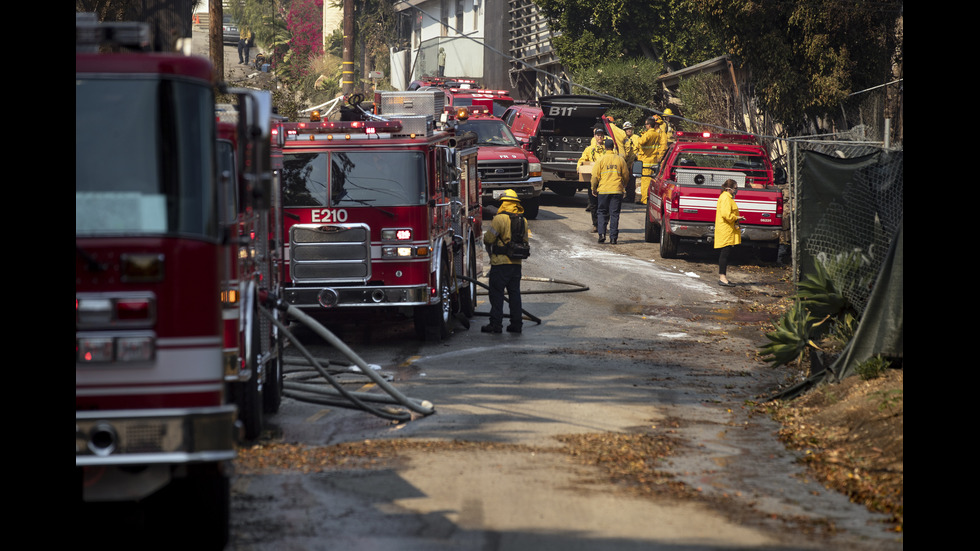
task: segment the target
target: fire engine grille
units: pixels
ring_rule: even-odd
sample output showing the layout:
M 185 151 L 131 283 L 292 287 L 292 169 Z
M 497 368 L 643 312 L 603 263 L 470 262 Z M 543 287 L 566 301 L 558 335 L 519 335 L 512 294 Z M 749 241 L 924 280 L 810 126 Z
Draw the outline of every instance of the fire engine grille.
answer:
M 290 272 L 293 280 L 298 283 L 366 282 L 370 279 L 371 273 L 370 263 L 371 259 L 370 232 L 368 226 L 361 224 L 338 224 L 334 225 L 295 225 L 290 230 Z
M 527 176 L 527 162 L 522 160 L 520 161 L 499 161 L 479 162 L 478 167 L 479 175 L 483 182 L 500 182 L 505 181 L 509 182 L 526 180 Z

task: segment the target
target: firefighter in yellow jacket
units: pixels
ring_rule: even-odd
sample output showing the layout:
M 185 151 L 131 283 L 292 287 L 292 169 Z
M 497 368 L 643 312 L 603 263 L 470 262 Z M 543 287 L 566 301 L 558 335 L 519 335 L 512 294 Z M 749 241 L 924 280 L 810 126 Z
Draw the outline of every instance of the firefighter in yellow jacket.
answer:
M 723 286 L 735 286 L 727 278 L 727 269 L 728 259 L 732 249 L 741 242 L 741 236 L 739 222 L 744 219 L 740 214 L 734 198 L 737 193 L 737 183 L 733 179 L 728 179 L 723 183 L 721 192 L 716 205 L 716 216 L 714 232 L 714 249 L 720 249 L 719 260 L 719 284 Z
M 604 144 L 606 152 L 595 165 L 593 171 L 591 179 L 591 194 L 597 198 L 598 224 L 598 243 L 605 243 L 607 224 L 609 232 L 610 244 L 616 244 L 618 240 L 620 214 L 625 187 L 629 177 L 629 171 L 623 157 L 615 152 L 613 140 L 607 137 Z
M 649 187 L 653 176 L 654 165 L 659 161 L 658 153 L 660 153 L 661 143 L 667 140 L 660 128 L 660 124 L 655 117 L 648 117 L 645 122 L 645 130 L 637 142 L 639 149 L 637 153 L 637 159 L 643 163 L 641 183 L 639 193 L 636 199 L 638 203 L 646 204 Z
M 605 131 L 601 128 L 595 128 L 592 142 L 583 152 L 576 166 L 580 167 L 585 163 L 590 161 L 593 165 L 593 171 L 595 163 L 606 153 L 605 144 L 604 144 L 606 137 Z M 597 198 L 589 193 L 589 202 L 586 208 L 591 214 L 593 233 L 597 232 Z
M 632 123 L 628 121 L 623 124 L 624 136 L 621 141 L 622 143 L 622 153 L 625 159 L 627 167 L 630 173 L 626 187 L 626 193 L 624 200 L 630 203 L 634 202 L 636 198 L 636 182 L 632 172 L 633 163 L 638 159 L 638 153 L 640 150 L 639 141 L 640 137 L 634 133 Z
M 654 115 L 654 119 L 656 127 L 660 134 L 660 140 L 654 153 L 656 159 L 654 164 L 659 164 L 663 159 L 670 144 L 670 129 L 665 119 L 658 115 Z
M 523 316 L 520 283 L 522 275 L 522 261 L 502 253 L 499 248 L 504 246 L 512 240 L 511 223 L 511 214 L 523 215 L 524 210 L 515 191 L 509 188 L 500 199 L 500 206 L 483 238 L 484 244 L 490 257 L 490 270 L 488 275 L 490 311 L 490 323 L 480 328 L 483 333 L 502 333 L 504 291 L 506 289 L 509 299 L 509 312 L 510 322 L 506 331 L 513 333 L 521 333 Z M 524 240 L 526 244 L 529 234 L 526 219 L 520 217 L 524 224 Z

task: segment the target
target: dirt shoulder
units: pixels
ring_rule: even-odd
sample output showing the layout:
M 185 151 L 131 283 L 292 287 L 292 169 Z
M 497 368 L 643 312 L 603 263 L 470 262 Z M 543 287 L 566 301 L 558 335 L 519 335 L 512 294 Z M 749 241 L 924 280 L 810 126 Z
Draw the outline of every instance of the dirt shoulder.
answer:
M 804 453 L 804 461 L 811 472 L 828 488 L 846 495 L 854 502 L 862 504 L 871 510 L 889 515 L 894 531 L 901 533 L 903 529 L 904 483 L 903 440 L 904 418 L 903 370 L 888 370 L 883 376 L 865 381 L 859 376 L 852 376 L 837 384 L 820 385 L 799 398 L 784 402 L 769 402 L 762 407 L 783 425 L 779 435 L 787 445 Z
M 820 384 L 795 399 L 766 402 L 758 407 L 781 424 L 780 437 L 788 447 L 803 452 L 805 464 L 814 477 L 831 490 L 847 495 L 853 502 L 862 504 L 871 510 L 889 515 L 895 532 L 903 532 L 904 476 L 904 414 L 903 373 L 902 369 L 889 369 L 880 377 L 868 380 L 856 375 L 837 383 Z M 730 291 L 738 298 L 737 308 L 742 312 L 743 330 L 758 331 L 760 337 L 773 329 L 771 322 L 791 306 L 795 291 L 789 266 L 763 261 L 749 249 L 741 250 L 728 276 L 739 284 Z M 710 252 L 688 255 L 680 261 L 685 269 L 694 271 L 704 278 L 716 278 L 717 267 Z M 787 387 L 809 376 L 809 365 L 805 362 L 798 366 L 779 366 Z

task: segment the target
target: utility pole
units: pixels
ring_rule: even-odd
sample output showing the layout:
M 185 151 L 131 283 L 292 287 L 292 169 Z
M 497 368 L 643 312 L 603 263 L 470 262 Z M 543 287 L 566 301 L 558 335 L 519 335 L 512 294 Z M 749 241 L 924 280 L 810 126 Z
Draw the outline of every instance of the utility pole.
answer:
M 209 54 L 211 59 L 216 80 L 221 81 L 225 81 L 224 72 L 223 28 L 223 6 L 221 1 L 209 1 Z
M 353 0 L 343 0 L 344 17 L 343 24 L 343 49 L 342 72 L 342 94 L 347 95 L 353 93 L 354 79 L 354 12 Z

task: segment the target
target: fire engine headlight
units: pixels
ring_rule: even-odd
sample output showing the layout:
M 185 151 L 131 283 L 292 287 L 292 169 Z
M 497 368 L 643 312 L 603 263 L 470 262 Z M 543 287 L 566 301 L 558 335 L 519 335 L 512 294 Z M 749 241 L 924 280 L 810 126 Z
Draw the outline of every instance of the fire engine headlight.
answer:
M 90 299 L 82 299 L 76 301 L 76 323 L 82 325 L 107 324 L 111 322 L 113 318 L 113 308 L 112 301 L 108 299 L 103 299 L 94 298 Z
M 113 358 L 113 339 L 110 337 L 91 337 L 78 339 L 76 343 L 76 361 L 80 363 L 111 362 Z
M 384 258 L 407 257 L 411 257 L 413 254 L 413 249 L 410 247 L 382 247 L 382 255 Z
M 154 341 L 152 337 L 146 336 L 138 337 L 122 337 L 117 339 L 117 352 L 116 357 L 118 361 L 147 361 L 153 358 L 154 354 Z

